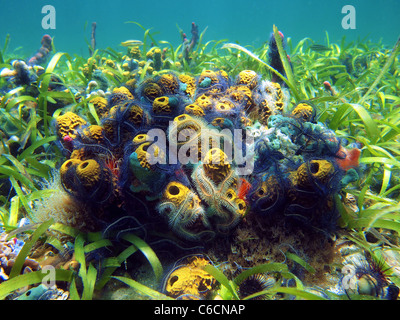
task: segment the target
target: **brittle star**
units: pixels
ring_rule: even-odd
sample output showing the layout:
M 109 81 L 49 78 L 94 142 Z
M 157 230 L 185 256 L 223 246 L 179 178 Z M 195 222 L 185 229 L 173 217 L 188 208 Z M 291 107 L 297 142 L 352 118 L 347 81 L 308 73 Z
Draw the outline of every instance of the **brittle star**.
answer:
M 224 222 L 222 223 L 217 223 L 217 229 L 224 231 L 231 229 L 238 224 L 242 216 L 239 212 L 242 211 L 235 201 L 236 195 L 232 187 L 237 177 L 234 171 L 230 170 L 225 179 L 216 186 L 214 182 L 210 178 L 206 176 L 201 163 L 193 173 L 192 177 L 196 187 L 202 199 L 208 204 L 210 216 L 216 216 Z M 230 188 L 233 192 L 228 192 Z
M 194 192 L 190 191 L 189 195 L 183 199 L 181 203 L 177 204 L 172 201 L 165 201 L 159 204 L 158 208 L 161 214 L 164 214 L 168 219 L 168 224 L 173 231 L 187 239 L 192 240 L 199 240 L 204 232 L 208 232 L 209 223 L 206 216 L 203 208 L 200 204 L 200 201 Z M 200 220 L 205 230 L 200 229 L 198 232 L 195 230 L 190 230 L 190 227 L 198 221 Z

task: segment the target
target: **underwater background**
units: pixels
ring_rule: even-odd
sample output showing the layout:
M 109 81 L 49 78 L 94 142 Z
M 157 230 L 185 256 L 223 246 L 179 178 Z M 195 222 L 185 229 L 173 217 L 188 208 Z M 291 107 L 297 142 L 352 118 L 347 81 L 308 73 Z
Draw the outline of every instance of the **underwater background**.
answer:
M 400 0 L 276 1 L 100 1 L 0 0 L 0 300 L 354 300 L 399 300 L 400 285 Z M 55 271 L 48 278 L 45 270 Z
M 239 0 L 223 1 L 204 0 L 200 2 L 191 0 L 165 1 L 125 1 L 121 0 L 111 1 L 78 0 L 60 1 L 23 0 L 19 1 L 11 1 L 1 0 L 0 25 L 0 43 L 4 43 L 5 35 L 9 32 L 11 36 L 10 49 L 21 47 L 21 54 L 33 54 L 37 48 L 37 40 L 46 32 L 55 38 L 55 44 L 58 51 L 81 54 L 87 54 L 85 39 L 90 39 L 90 26 L 92 22 L 97 22 L 97 43 L 100 48 L 119 46 L 119 42 L 140 37 L 142 30 L 135 25 L 125 23 L 129 21 L 135 21 L 157 33 L 160 39 L 166 39 L 174 45 L 179 44 L 180 40 L 177 25 L 181 28 L 195 22 L 202 29 L 208 27 L 205 37 L 205 41 L 227 39 L 231 42 L 238 42 L 243 45 L 259 46 L 269 39 L 272 24 L 276 24 L 296 43 L 305 37 L 310 37 L 316 42 L 324 41 L 327 30 L 332 41 L 338 41 L 345 35 L 348 41 L 367 38 L 375 42 L 381 40 L 390 47 L 396 41 L 400 27 L 400 2 L 395 0 L 386 0 L 378 2 L 373 0 L 345 1 L 314 0 L 300 1 L 293 0 L 273 1 L 262 1 L 250 0 L 245 3 Z M 43 15 L 40 10 L 46 5 L 53 5 L 56 10 L 56 29 L 44 31 L 41 26 Z M 344 5 L 353 5 L 356 9 L 356 30 L 343 30 L 341 23 L 344 16 L 341 12 Z

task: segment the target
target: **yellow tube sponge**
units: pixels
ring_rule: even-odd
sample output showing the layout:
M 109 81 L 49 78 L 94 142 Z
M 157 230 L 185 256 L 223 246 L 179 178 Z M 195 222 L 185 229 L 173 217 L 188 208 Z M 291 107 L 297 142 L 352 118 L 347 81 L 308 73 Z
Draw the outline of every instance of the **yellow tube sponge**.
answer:
M 101 144 L 104 140 L 104 130 L 101 126 L 97 125 L 91 125 L 83 129 L 83 134 L 88 138 L 93 141 L 98 142 L 96 143 Z
M 87 124 L 86 123 L 86 121 L 78 115 L 72 112 L 66 112 L 66 113 L 56 118 L 56 123 L 57 133 L 60 138 L 65 138 L 63 137 L 70 136 L 73 140 L 77 135 L 76 130 L 79 126 Z
M 299 103 L 292 111 L 292 116 L 293 116 L 304 121 L 311 121 L 313 117 L 314 110 L 312 106 L 308 104 L 303 102 L 304 103 Z
M 328 184 L 332 177 L 335 172 L 334 167 L 332 163 L 326 160 L 311 160 L 311 161 L 304 163 L 300 166 L 292 177 L 292 181 L 299 187 L 305 188 L 312 187 L 315 181 L 324 184 Z
M 168 73 L 160 76 L 158 80 L 157 79 L 157 84 L 162 88 L 165 94 L 174 94 L 178 92 L 179 88 L 178 78 L 174 75 L 170 73 Z
M 232 188 L 229 188 L 226 192 L 225 197 L 235 203 L 237 207 L 237 210 L 236 213 L 243 217 L 246 212 L 247 207 L 246 202 L 242 199 L 238 198 L 236 191 Z
M 209 264 L 209 261 L 201 257 L 194 257 L 191 262 L 176 267 L 168 276 L 165 283 L 164 288 L 167 295 L 174 298 L 184 295 L 189 295 L 201 298 L 205 298 L 216 285 L 216 280 L 208 273 L 201 268 Z
M 147 98 L 152 101 L 158 97 L 162 96 L 164 94 L 162 89 L 161 88 L 158 84 L 153 82 L 148 82 L 150 83 L 145 84 L 143 91 L 143 95 Z
M 157 158 L 158 159 L 165 159 L 165 155 L 163 151 L 155 144 L 151 142 L 145 142 L 140 144 L 139 144 L 135 151 L 136 155 L 141 167 L 144 168 L 151 170 L 152 165 L 151 161 L 153 158 L 155 162 Z
M 182 141 L 177 141 L 177 145 L 182 145 L 195 140 L 201 143 L 200 139 L 201 131 L 205 126 L 201 118 L 193 117 L 188 114 L 183 114 L 174 118 L 172 125 L 170 129 L 170 137 L 172 134 L 176 134 L 176 137 L 179 137 L 180 133 L 186 132 L 195 133 L 195 135 L 190 135 L 190 140 Z M 171 141 L 175 140 L 170 138 L 170 142 Z
M 110 59 L 107 59 L 104 63 L 105 65 L 113 69 L 116 69 L 116 66 L 114 61 Z
M 140 126 L 142 124 L 144 116 L 144 112 L 142 108 L 136 104 L 131 101 L 127 101 L 129 102 L 119 104 L 111 108 L 110 112 L 110 116 L 115 119 L 117 117 L 117 113 L 122 114 L 124 114 L 124 120 L 126 120 L 132 123 L 136 126 Z
M 100 181 L 101 177 L 101 168 L 99 164 L 96 160 L 91 159 L 83 161 L 77 165 L 76 170 L 76 174 L 81 183 L 84 187 L 91 188 L 93 187 Z
M 225 112 L 227 112 L 235 108 L 235 107 L 234 103 L 233 103 L 227 99 L 223 99 L 216 103 L 215 108 L 216 111 L 224 113 Z
M 140 164 L 143 168 L 151 169 L 151 166 L 148 160 L 149 156 L 150 156 L 147 151 L 147 149 L 151 144 L 151 142 L 145 142 L 147 143 L 143 143 L 138 146 L 135 151 Z
M 170 182 L 167 186 L 165 190 L 163 195 L 165 199 L 173 203 L 178 206 L 181 205 L 183 201 L 187 198 L 190 192 L 191 192 L 189 188 L 182 184 L 178 182 Z
M 235 85 L 237 86 L 232 86 L 226 90 L 226 96 L 231 99 L 231 100 L 237 104 L 241 105 L 246 112 L 251 112 L 254 106 L 254 104 L 252 98 L 252 93 L 251 89 L 247 86 L 243 85 Z
M 202 94 L 195 100 L 195 104 L 199 106 L 203 109 L 205 110 L 209 110 L 212 108 L 213 104 L 213 99 L 208 96 L 204 94 Z
M 254 89 L 258 82 L 258 76 L 256 72 L 252 70 L 244 70 L 239 73 L 237 78 L 236 83 L 240 85 L 244 85 L 248 86 L 251 90 Z
M 60 178 L 63 185 L 68 189 L 72 189 L 74 186 L 74 180 L 71 175 L 68 175 L 68 171 L 73 168 L 76 168 L 82 161 L 79 159 L 77 159 L 73 158 L 75 159 L 70 159 L 64 162 L 60 168 Z
M 123 86 L 112 89 L 114 90 L 111 92 L 115 94 L 120 94 L 124 96 L 126 98 L 123 100 L 128 99 L 133 100 L 134 98 L 134 97 L 130 91 L 129 90 L 129 89 Z
M 218 83 L 219 81 L 217 73 L 211 70 L 206 70 L 202 71 L 199 77 L 198 82 L 198 83 L 202 83 L 206 78 L 209 78 L 211 81 L 211 86 Z
M 211 148 L 213 149 L 209 150 L 203 160 L 203 166 L 205 174 L 217 185 L 226 178 L 231 170 L 231 166 L 225 153 L 221 149 L 215 148 Z
M 135 59 L 140 60 L 141 56 L 141 52 L 139 46 L 132 46 L 134 47 L 130 48 L 129 55 L 131 58 Z
M 201 160 L 202 156 L 201 154 L 202 142 L 202 130 L 207 128 L 207 124 L 202 118 L 194 116 L 187 114 L 182 114 L 174 118 L 174 120 L 170 126 L 169 131 L 169 141 L 171 146 L 176 146 L 178 153 L 183 152 L 180 148 L 185 148 L 188 153 L 189 151 L 191 160 L 196 163 Z
M 109 111 L 107 104 L 107 100 L 103 97 L 95 97 L 91 99 L 90 99 L 89 103 L 92 103 L 94 106 L 96 111 L 100 117 L 104 117 L 108 115 L 108 111 Z
M 179 80 L 184 84 L 186 85 L 186 90 L 185 88 L 184 92 L 191 97 L 194 96 L 196 89 L 196 82 L 195 78 L 189 75 L 184 74 L 180 74 L 179 76 Z
M 162 53 L 161 49 L 157 47 L 153 47 L 147 52 L 146 57 L 147 59 L 151 59 L 153 61 L 155 68 L 157 71 L 161 70 L 162 64 Z
M 204 111 L 201 107 L 196 104 L 191 104 L 185 107 L 185 113 L 190 114 L 196 116 L 201 116 L 199 117 L 205 116 L 205 112 Z
M 150 142 L 151 141 L 149 136 L 146 134 L 138 134 L 138 135 L 134 137 L 132 141 L 134 146 L 137 146 L 141 144 L 146 142 Z
M 170 103 L 169 98 L 168 96 L 160 96 L 162 97 L 157 97 L 153 102 L 153 112 L 158 114 L 161 113 L 171 113 L 172 110 L 171 107 Z

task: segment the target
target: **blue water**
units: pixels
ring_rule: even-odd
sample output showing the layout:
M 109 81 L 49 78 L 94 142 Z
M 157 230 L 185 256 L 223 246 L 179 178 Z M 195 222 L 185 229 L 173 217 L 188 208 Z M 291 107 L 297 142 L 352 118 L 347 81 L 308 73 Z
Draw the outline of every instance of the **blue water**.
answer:
M 93 21 L 97 22 L 97 48 L 105 48 L 109 46 L 118 50 L 120 42 L 130 39 L 143 40 L 143 30 L 137 25 L 125 22 L 135 21 L 152 30 L 157 40 L 166 40 L 177 46 L 181 41 L 177 25 L 189 35 L 192 21 L 199 25 L 200 31 L 207 29 L 203 41 L 227 39 L 231 42 L 237 41 L 242 45 L 259 46 L 269 38 L 274 23 L 288 37 L 292 38 L 294 44 L 307 36 L 318 42 L 324 43 L 327 31 L 332 42 L 338 42 L 345 35 L 347 40 L 369 39 L 375 42 L 381 40 L 389 47 L 393 46 L 400 33 L 400 0 L 376 0 L 314 0 L 302 1 L 294 0 L 272 1 L 268 0 L 260 1 L 229 0 L 217 1 L 204 0 L 168 1 L 164 0 L 136 1 L 96 1 L 92 0 L 78 1 L 25 0 L 13 1 L 0 0 L 0 48 L 2 48 L 6 34 L 11 34 L 10 50 L 18 49 L 17 53 L 21 55 L 30 55 L 39 48 L 42 35 L 47 33 L 54 37 L 54 43 L 57 51 L 88 55 L 88 51 L 86 41 L 90 40 L 90 26 Z M 353 5 L 356 10 L 356 30 L 346 30 L 342 28 L 342 20 L 345 15 L 341 12 L 343 5 Z M 43 5 L 52 5 L 56 10 L 56 30 L 46 30 L 42 29 L 42 20 L 45 15 L 41 12 Z

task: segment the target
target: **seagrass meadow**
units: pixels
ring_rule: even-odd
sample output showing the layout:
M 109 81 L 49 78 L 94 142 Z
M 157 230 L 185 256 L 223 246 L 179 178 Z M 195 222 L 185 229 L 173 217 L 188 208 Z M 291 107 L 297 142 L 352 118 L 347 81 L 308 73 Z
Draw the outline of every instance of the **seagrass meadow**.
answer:
M 128 39 L 115 47 L 97 47 L 95 23 L 84 55 L 57 51 L 57 39 L 45 34 L 35 55 L 26 58 L 9 48 L 9 36 L 0 49 L 0 206 L 0 298 L 4 300 L 198 300 L 398 300 L 400 284 L 400 141 L 400 38 L 391 45 L 366 39 L 331 41 L 327 31 L 322 42 L 306 37 L 295 43 L 279 26 L 271 25 L 271 37 L 257 47 L 226 40 L 205 40 L 208 29 L 193 23 L 177 31 L 183 41 L 177 46 L 137 22 L 131 23 L 141 30 L 141 38 Z

